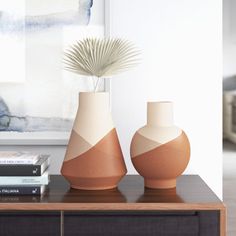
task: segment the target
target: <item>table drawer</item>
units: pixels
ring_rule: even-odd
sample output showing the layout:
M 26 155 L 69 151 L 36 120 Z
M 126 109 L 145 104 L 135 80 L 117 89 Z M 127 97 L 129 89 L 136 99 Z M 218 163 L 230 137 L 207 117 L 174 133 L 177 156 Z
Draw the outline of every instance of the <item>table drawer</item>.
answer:
M 169 212 L 165 213 L 94 213 L 70 213 L 66 212 L 64 216 L 64 228 L 65 236 L 77 236 L 81 235 L 86 236 L 147 236 L 199 236 L 199 218 L 197 214 L 191 212 L 182 214 Z
M 60 236 L 60 212 L 4 212 L 0 212 L 0 235 L 9 236 L 26 236 L 30 235 L 35 236 Z

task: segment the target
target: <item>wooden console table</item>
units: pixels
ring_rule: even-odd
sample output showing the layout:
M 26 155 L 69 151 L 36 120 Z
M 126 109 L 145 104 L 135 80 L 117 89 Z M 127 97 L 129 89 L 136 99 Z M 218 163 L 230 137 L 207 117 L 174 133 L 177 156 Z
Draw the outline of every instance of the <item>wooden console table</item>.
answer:
M 4 196 L 0 197 L 0 235 L 15 236 L 23 236 L 27 235 L 42 236 L 81 236 L 155 236 L 226 236 L 226 221 L 225 206 L 208 187 L 199 176 L 190 175 L 180 177 L 177 182 L 177 188 L 168 190 L 157 190 L 145 189 L 143 185 L 143 179 L 139 176 L 125 176 L 117 189 L 98 191 L 86 191 L 70 189 L 69 185 L 62 176 L 51 176 L 51 182 L 47 191 L 42 197 L 24 196 Z

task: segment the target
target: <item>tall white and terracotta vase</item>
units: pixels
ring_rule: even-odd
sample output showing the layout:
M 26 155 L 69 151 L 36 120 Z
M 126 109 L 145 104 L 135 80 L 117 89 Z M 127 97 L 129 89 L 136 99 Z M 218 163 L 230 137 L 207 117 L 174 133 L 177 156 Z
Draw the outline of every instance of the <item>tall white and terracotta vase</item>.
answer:
M 148 102 L 147 107 L 147 124 L 136 132 L 132 140 L 130 153 L 132 162 L 135 168 L 140 175 L 144 177 L 145 186 L 151 188 L 164 189 L 176 187 L 176 178 L 182 174 L 186 168 L 190 159 L 190 144 L 185 132 L 173 124 L 173 106 L 172 102 Z
M 88 190 L 98 190 L 115 188 L 120 180 L 127 172 L 121 149 L 116 131 L 114 127 L 109 107 L 109 93 L 103 92 L 83 92 L 79 94 L 79 106 L 71 134 L 61 171 L 62 175 L 70 182 L 72 188 Z

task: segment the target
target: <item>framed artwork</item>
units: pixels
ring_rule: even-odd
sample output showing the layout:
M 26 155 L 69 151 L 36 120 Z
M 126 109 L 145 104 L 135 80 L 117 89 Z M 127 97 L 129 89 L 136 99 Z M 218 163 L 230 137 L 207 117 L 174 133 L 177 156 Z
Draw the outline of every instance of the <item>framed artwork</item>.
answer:
M 103 37 L 108 34 L 109 25 L 107 25 L 108 12 L 109 8 L 109 1 L 103 0 L 96 1 L 90 0 L 5 0 L 0 2 L 0 120 L 0 144 L 9 145 L 66 145 L 68 140 L 78 105 L 78 93 L 81 91 L 88 91 L 92 89 L 92 81 L 81 76 L 73 74 L 64 70 L 62 61 L 63 55 L 63 51 L 71 44 L 85 37 Z M 101 86 L 101 90 L 107 89 L 110 86 L 104 82 Z

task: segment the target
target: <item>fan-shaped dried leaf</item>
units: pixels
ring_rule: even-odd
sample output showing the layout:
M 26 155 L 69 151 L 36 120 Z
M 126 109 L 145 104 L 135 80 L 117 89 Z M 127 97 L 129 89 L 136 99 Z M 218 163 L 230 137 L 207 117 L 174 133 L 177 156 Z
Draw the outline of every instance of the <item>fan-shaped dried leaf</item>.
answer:
M 88 76 L 105 77 L 111 76 L 122 72 L 138 64 L 139 58 L 139 53 L 137 49 L 129 41 L 115 38 L 106 38 L 102 39 L 92 38 L 88 38 L 79 41 L 70 47 L 70 49 L 66 50 L 64 59 L 65 69 L 79 74 Z

